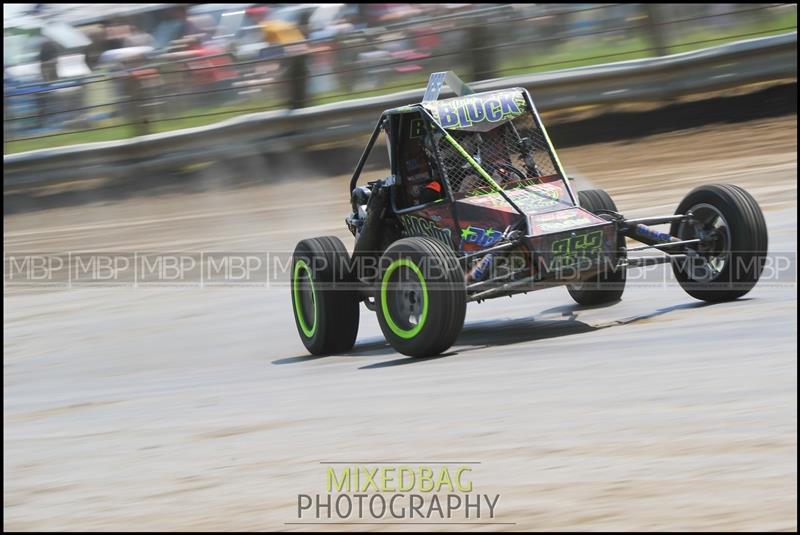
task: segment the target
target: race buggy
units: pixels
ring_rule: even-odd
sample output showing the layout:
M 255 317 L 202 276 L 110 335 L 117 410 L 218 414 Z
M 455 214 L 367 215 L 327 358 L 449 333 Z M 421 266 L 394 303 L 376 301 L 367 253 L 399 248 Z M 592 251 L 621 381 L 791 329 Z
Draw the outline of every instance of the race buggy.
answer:
M 620 300 L 626 281 L 626 269 L 670 262 L 677 281 L 691 297 L 710 302 L 729 301 L 744 295 L 754 287 L 763 269 L 767 251 L 767 229 L 761 209 L 751 195 L 734 185 L 705 185 L 695 188 L 680 202 L 674 215 L 626 219 L 606 192 L 598 189 L 574 192 L 527 90 L 519 88 L 475 93 L 450 71 L 431 75 L 422 102 L 384 111 L 354 171 L 349 187 L 352 211 L 345 223 L 356 238 L 352 257 L 339 239 L 331 236 L 301 240 L 294 251 L 291 268 L 291 291 L 296 327 L 304 345 L 313 354 L 342 353 L 354 346 L 359 323 L 359 303 L 376 312 L 383 335 L 396 351 L 414 357 L 432 356 L 450 348 L 463 328 L 466 304 L 563 284 L 580 305 L 599 305 Z M 386 137 L 391 173 L 387 178 L 357 185 L 364 166 L 381 133 Z M 445 82 L 457 97 L 437 100 Z M 651 227 L 671 224 L 669 234 Z M 626 237 L 644 245 L 628 248 Z M 657 255 L 630 255 L 642 251 L 659 251 Z

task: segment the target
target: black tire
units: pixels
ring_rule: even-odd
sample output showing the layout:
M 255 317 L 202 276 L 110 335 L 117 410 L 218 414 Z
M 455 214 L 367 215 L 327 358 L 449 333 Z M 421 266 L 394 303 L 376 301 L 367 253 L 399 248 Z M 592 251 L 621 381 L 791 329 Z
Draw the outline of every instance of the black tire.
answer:
M 626 268 L 602 270 L 592 277 L 579 283 L 571 283 L 566 286 L 570 295 L 578 304 L 589 306 L 605 304 L 615 302 L 620 300 L 625 288 L 626 276 Z M 608 193 L 600 189 L 578 191 L 579 206 L 601 217 L 607 211 L 617 212 L 617 207 Z
M 424 357 L 438 354 L 449 348 L 455 341 L 462 329 L 466 310 L 466 289 L 464 273 L 453 250 L 436 240 L 420 237 L 399 239 L 389 247 L 381 258 L 379 284 L 375 297 L 376 310 L 380 326 L 387 340 L 396 351 L 414 357 Z
M 673 262 L 673 272 L 683 289 L 692 297 L 709 302 L 720 302 L 734 300 L 748 293 L 758 281 L 766 260 L 768 241 L 767 229 L 763 214 L 755 199 L 743 189 L 735 185 L 715 184 L 700 186 L 691 191 L 679 204 L 675 214 L 684 214 L 691 211 L 696 219 L 691 222 L 674 222 L 671 227 L 671 234 L 683 240 L 698 238 L 702 234 L 706 235 L 707 240 L 694 249 L 698 253 Z
M 599 189 L 593 189 L 578 191 L 579 206 L 595 214 L 603 213 L 600 211 L 607 210 L 617 212 L 617 208 L 612 198 L 605 190 Z
M 291 281 L 292 309 L 298 333 L 304 345 L 310 353 L 317 355 L 346 352 L 352 348 L 357 336 L 359 321 L 359 297 L 350 273 L 351 263 L 350 257 L 342 242 L 337 237 L 327 236 L 300 241 L 295 249 L 292 261 Z

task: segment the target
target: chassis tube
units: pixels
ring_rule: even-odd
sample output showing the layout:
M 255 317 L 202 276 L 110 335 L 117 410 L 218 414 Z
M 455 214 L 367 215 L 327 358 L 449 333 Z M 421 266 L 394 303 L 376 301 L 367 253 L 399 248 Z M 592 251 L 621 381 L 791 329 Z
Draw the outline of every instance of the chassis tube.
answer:
M 517 290 L 517 289 L 534 283 L 534 278 L 532 277 L 526 279 L 505 283 L 498 287 L 482 291 L 467 297 L 468 302 L 483 300 L 495 297 L 499 297 L 509 295 L 516 293 L 525 293 L 528 291 L 533 291 L 535 288 L 523 289 Z
M 679 214 L 666 216 L 651 217 L 634 219 L 625 219 L 624 224 L 628 226 L 634 226 L 640 224 L 649 226 L 650 225 L 655 225 L 669 223 L 676 221 L 682 221 L 691 217 L 690 213 L 683 215 Z
M 655 249 L 669 253 L 668 249 L 678 246 L 693 245 L 700 243 L 700 239 L 681 240 L 677 240 L 677 238 L 673 238 L 673 241 L 658 243 L 651 245 L 646 245 L 629 249 L 627 252 L 637 252 L 651 249 Z
M 466 262 L 474 258 L 479 258 L 489 254 L 511 248 L 520 244 L 517 240 L 514 242 L 507 242 L 485 249 L 472 253 L 466 255 L 459 258 L 460 262 Z
M 679 239 L 668 234 L 652 228 L 642 223 L 630 224 L 634 221 L 625 221 L 624 235 L 647 245 L 654 245 L 680 241 Z
M 357 181 L 369 155 L 377 139 L 383 124 L 385 117 L 383 114 L 374 129 L 370 139 L 361 156 L 350 182 L 348 195 L 352 195 L 352 191 L 356 187 Z
M 630 269 L 633 268 L 639 268 L 667 263 L 673 261 L 680 260 L 688 256 L 685 254 L 676 254 L 674 255 L 653 256 L 637 257 L 628 259 L 626 268 Z

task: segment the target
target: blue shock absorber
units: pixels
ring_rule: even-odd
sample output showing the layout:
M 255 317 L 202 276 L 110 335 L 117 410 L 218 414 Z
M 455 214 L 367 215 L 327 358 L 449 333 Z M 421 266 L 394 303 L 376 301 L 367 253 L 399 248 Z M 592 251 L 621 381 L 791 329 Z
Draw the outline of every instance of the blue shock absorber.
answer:
M 490 269 L 493 262 L 493 257 L 494 255 L 490 253 L 481 258 L 476 264 L 470 271 L 468 278 L 474 281 L 479 281 L 483 279 L 486 275 Z
M 635 235 L 639 237 L 654 241 L 658 243 L 664 243 L 676 240 L 670 235 L 654 229 L 643 224 L 637 224 L 634 230 Z

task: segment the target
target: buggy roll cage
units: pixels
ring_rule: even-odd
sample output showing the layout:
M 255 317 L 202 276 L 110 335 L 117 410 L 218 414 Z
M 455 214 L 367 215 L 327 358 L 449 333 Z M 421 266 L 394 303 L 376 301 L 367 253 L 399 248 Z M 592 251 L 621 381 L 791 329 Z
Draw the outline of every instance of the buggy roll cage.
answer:
M 390 185 L 398 184 L 396 151 L 401 138 L 394 142 L 389 119 L 394 116 L 410 113 L 419 113 L 423 118 L 428 135 L 432 126 L 491 188 L 492 192 L 497 192 L 517 212 L 524 217 L 526 214 L 484 168 L 458 142 L 424 105 L 436 101 L 443 85 L 447 85 L 458 97 L 477 94 L 452 71 L 431 73 L 422 102 L 383 111 L 359 160 L 349 185 L 349 195 L 356 188 L 358 179 L 381 131 L 385 130 L 389 138 L 390 165 L 393 181 Z M 559 177 L 565 186 L 573 205 L 578 206 L 577 196 L 570 185 L 550 138 L 528 91 L 523 88 L 518 88 L 537 127 L 542 133 L 548 154 Z M 439 154 L 438 147 L 434 143 L 436 162 L 437 166 L 443 176 L 439 177 L 445 188 L 445 200 L 451 202 L 454 198 L 450 182 L 447 178 L 447 171 Z M 427 203 L 398 211 L 402 212 L 415 210 L 434 203 Z

